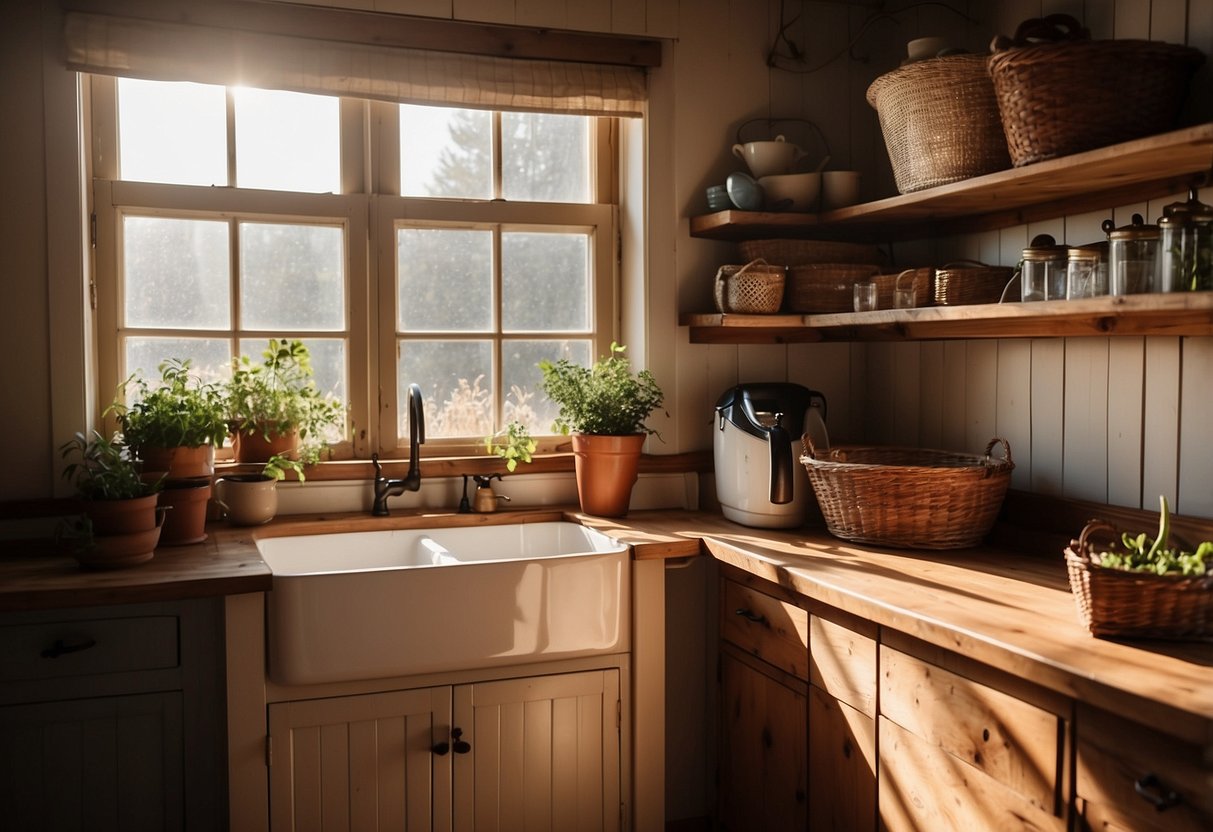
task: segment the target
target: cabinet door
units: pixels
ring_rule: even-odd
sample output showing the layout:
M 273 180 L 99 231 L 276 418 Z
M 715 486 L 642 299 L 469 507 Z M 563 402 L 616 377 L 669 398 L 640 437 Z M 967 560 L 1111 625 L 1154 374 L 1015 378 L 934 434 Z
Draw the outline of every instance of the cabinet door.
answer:
M 785 673 L 777 678 L 772 668 L 724 646 L 720 659 L 722 720 L 718 771 L 719 811 L 722 828 L 731 832 L 805 830 L 807 820 L 807 686 Z
M 271 829 L 278 830 L 450 830 L 450 804 L 451 753 L 434 745 L 449 740 L 450 716 L 450 687 L 444 687 L 273 704 L 269 705 Z
M 0 707 L 0 829 L 74 830 L 132 832 L 183 829 L 183 754 L 181 693 L 172 692 Z
M 560 830 L 619 830 L 621 810 L 620 777 L 620 675 L 617 669 L 485 682 L 459 686 L 454 689 L 454 723 L 470 747 L 454 757 L 455 807 L 454 828 L 458 832 Z
M 812 685 L 809 692 L 809 828 L 815 832 L 873 832 L 876 822 L 876 731 L 874 718 L 837 699 Z

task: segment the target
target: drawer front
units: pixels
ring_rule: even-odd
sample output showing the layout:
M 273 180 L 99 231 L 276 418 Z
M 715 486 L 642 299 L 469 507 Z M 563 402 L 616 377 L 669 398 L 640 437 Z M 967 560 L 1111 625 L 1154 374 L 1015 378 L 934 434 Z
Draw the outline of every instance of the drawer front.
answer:
M 722 638 L 743 650 L 802 680 L 808 681 L 808 613 L 803 609 L 725 578 L 722 582 L 720 631 Z
M 149 616 L 145 617 L 82 620 L 15 625 L 0 627 L 0 681 L 13 682 L 176 667 L 179 661 L 177 616 Z
M 1162 829 L 1180 832 L 1213 829 L 1213 795 L 1208 787 L 1213 770 L 1203 765 L 1199 747 L 1101 710 L 1080 705 L 1077 716 L 1077 749 L 1076 792 L 1088 823 L 1103 825 L 1103 816 L 1121 816 L 1132 821 L 1120 821 L 1132 828 Z
M 1025 798 L 1028 802 L 1049 814 L 1060 810 L 1062 804 L 1064 721 L 1054 714 L 995 689 L 883 645 L 880 649 L 881 675 L 880 713 L 902 728 Z
M 869 717 L 875 717 L 877 644 L 876 640 L 837 623 L 813 614 L 810 619 L 810 643 L 811 647 L 810 680 L 814 685 Z

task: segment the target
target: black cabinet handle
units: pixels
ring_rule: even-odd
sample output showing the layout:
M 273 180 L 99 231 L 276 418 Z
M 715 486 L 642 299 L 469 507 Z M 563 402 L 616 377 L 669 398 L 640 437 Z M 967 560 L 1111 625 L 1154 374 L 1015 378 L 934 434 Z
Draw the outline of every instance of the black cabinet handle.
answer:
M 1183 803 L 1181 795 L 1164 785 L 1154 773 L 1148 773 L 1133 783 L 1136 793 L 1153 806 L 1159 813 Z
M 753 623 L 766 624 L 768 620 L 762 615 L 754 612 L 746 608 L 740 608 L 735 611 L 736 615 L 740 616 Z
M 463 733 L 461 728 L 454 728 L 452 731 L 452 737 L 453 741 L 452 748 L 455 754 L 465 754 L 471 751 L 471 744 L 461 739 Z
M 42 658 L 53 659 L 72 653 L 84 651 L 95 647 L 97 642 L 93 639 L 85 638 L 80 640 L 69 643 L 63 639 L 58 639 L 49 647 L 42 650 L 40 654 Z
M 450 748 L 447 742 L 443 741 L 435 744 L 431 747 L 431 752 L 438 756 L 444 756 L 449 752 Z

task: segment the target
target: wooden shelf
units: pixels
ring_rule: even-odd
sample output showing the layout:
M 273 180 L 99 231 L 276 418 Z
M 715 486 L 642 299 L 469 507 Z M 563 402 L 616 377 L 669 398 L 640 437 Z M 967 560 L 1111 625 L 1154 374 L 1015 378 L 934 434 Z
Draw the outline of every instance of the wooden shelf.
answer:
M 912 239 L 1001 228 L 1040 220 L 1184 193 L 1196 177 L 1213 170 L 1213 122 L 1200 125 L 908 194 L 815 215 L 728 211 L 690 218 L 690 236 L 723 240 L 787 237 L 878 240 Z
M 1121 296 L 1069 301 L 991 304 L 819 315 L 780 314 L 774 315 L 686 314 L 679 323 L 690 328 L 691 343 L 742 344 L 800 343 L 831 341 L 877 341 L 1147 335 L 1186 336 L 1213 336 L 1213 292 Z

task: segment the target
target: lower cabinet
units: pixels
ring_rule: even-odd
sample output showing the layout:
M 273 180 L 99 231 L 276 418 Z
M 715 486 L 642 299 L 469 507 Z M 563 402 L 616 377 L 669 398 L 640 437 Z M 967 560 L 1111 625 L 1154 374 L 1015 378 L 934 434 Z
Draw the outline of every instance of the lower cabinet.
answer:
M 271 829 L 284 830 L 391 828 L 409 830 L 619 830 L 621 822 L 620 765 L 620 671 L 602 670 L 270 704 L 269 708 Z

